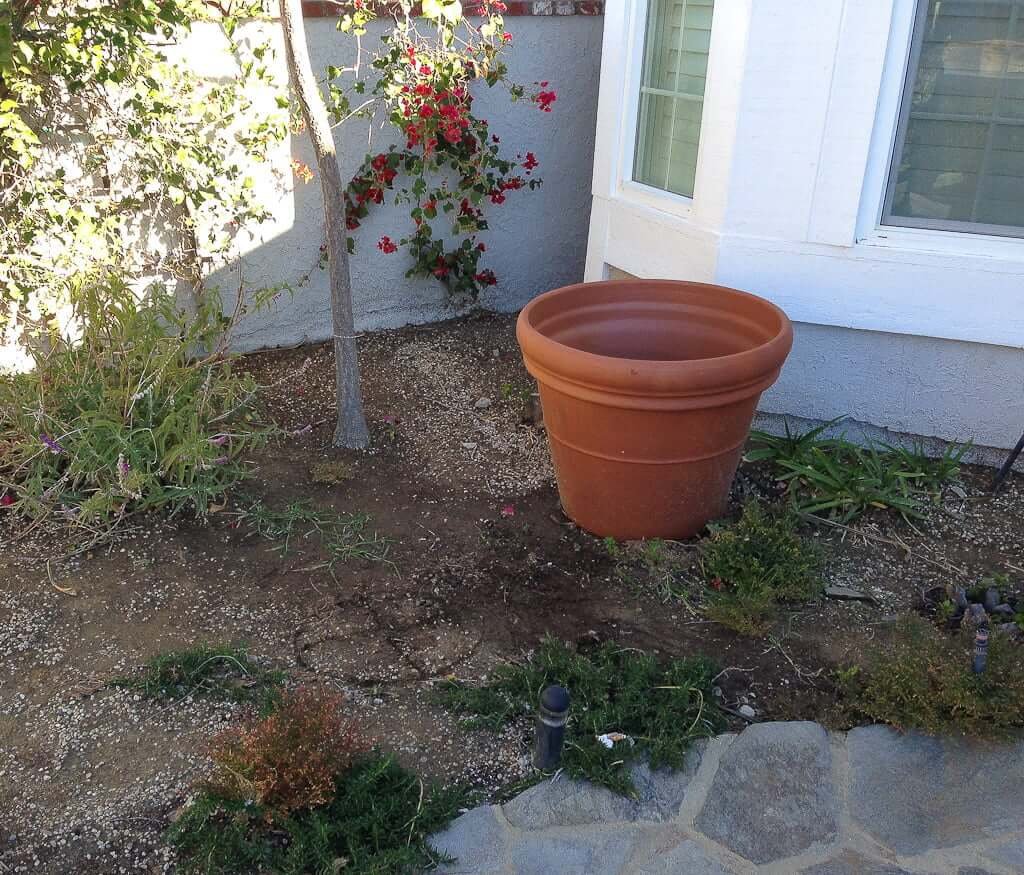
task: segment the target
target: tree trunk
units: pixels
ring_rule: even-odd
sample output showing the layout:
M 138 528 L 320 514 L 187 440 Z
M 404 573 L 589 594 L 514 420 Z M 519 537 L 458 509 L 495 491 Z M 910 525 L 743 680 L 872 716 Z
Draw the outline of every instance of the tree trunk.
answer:
M 313 73 L 309 57 L 300 0 L 280 0 L 280 11 L 290 76 L 314 149 L 323 194 L 336 365 L 337 421 L 334 442 L 335 447 L 364 448 L 369 445 L 369 435 L 362 407 L 357 352 L 354 333 L 343 187 L 333 138 L 325 106 Z

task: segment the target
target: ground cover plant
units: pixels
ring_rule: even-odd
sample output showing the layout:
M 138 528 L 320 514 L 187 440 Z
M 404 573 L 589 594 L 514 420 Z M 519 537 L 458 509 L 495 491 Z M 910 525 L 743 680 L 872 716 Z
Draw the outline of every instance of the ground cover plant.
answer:
M 251 658 L 245 648 L 234 646 L 202 644 L 193 647 L 158 654 L 146 663 L 138 675 L 116 678 L 110 685 L 135 691 L 149 699 L 172 701 L 192 697 L 257 704 L 263 710 L 268 710 L 278 701 L 285 678 L 283 672 L 269 670 Z
M 238 512 L 238 520 L 258 537 L 281 542 L 275 549 L 286 556 L 297 547 L 297 542 L 315 536 L 328 557 L 326 562 L 310 566 L 307 570 L 322 568 L 332 569 L 336 563 L 356 559 L 379 562 L 388 561 L 389 541 L 367 528 L 371 521 L 370 515 L 358 513 L 340 513 L 329 508 L 317 508 L 307 500 L 293 502 L 284 507 L 275 509 L 257 501 Z
M 572 701 L 562 764 L 568 774 L 589 779 L 626 795 L 635 792 L 627 765 L 643 755 L 649 756 L 652 767 L 681 768 L 686 751 L 695 740 L 713 735 L 724 727 L 724 716 L 714 702 L 711 686 L 717 671 L 710 661 L 700 658 L 673 659 L 662 665 L 654 655 L 608 642 L 590 650 L 575 652 L 563 643 L 548 637 L 527 661 L 499 666 L 485 685 L 471 686 L 453 680 L 440 683 L 437 694 L 440 701 L 473 728 L 497 730 L 515 720 L 535 714 L 541 691 L 550 684 L 560 684 L 569 689 Z M 629 737 L 609 748 L 598 741 L 598 736 L 617 732 Z
M 743 634 L 753 635 L 763 633 L 782 604 L 806 602 L 818 596 L 823 588 L 821 577 L 822 550 L 798 533 L 798 517 L 792 512 L 767 509 L 754 500 L 744 505 L 739 521 L 731 525 L 714 524 L 709 535 L 700 545 L 701 566 L 709 587 L 705 612 L 710 618 Z
M 990 632 L 987 666 L 982 674 L 972 673 L 973 635 L 946 635 L 922 618 L 907 617 L 868 654 L 862 667 L 852 667 L 840 672 L 838 676 L 847 698 L 847 707 L 855 719 L 887 723 L 903 730 L 917 729 L 932 734 L 949 734 L 979 737 L 1004 737 L 1024 730 L 1024 647 L 1000 630 Z
M 846 523 L 873 509 L 891 509 L 908 518 L 919 518 L 928 504 L 932 503 L 943 487 L 958 476 L 963 457 L 970 445 L 950 446 L 937 459 L 927 456 L 921 447 L 907 448 L 885 444 L 857 445 L 840 436 L 824 436 L 840 422 L 842 417 L 803 432 L 792 432 L 787 422 L 782 437 L 757 430 L 751 432 L 752 449 L 744 456 L 748 462 L 767 462 L 778 480 L 786 485 L 787 493 L 794 506 L 803 514 L 822 514 Z
M 461 790 L 427 785 L 388 756 L 370 751 L 354 724 L 342 716 L 342 697 L 316 689 L 302 689 L 285 695 L 278 708 L 268 716 L 235 726 L 214 739 L 210 750 L 215 769 L 166 836 L 178 853 L 181 871 L 209 874 L 269 871 L 284 873 L 352 873 L 376 875 L 415 871 L 439 860 L 426 841 L 426 837 L 444 826 L 467 801 Z

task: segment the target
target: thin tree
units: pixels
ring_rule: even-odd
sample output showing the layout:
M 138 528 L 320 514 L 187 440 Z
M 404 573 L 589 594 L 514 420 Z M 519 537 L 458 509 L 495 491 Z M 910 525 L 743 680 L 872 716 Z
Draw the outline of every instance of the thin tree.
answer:
M 364 448 L 369 444 L 369 435 L 362 407 L 356 342 L 354 332 L 343 186 L 334 142 L 324 101 L 314 77 L 308 51 L 300 0 L 280 0 L 280 11 L 290 77 L 313 145 L 323 195 L 330 282 L 334 348 L 336 363 L 337 419 L 334 439 L 335 447 Z

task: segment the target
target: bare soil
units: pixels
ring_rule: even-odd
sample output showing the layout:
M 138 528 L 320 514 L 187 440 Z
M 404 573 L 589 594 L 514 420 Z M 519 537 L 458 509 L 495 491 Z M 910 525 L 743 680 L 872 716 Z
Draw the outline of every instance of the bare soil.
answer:
M 66 560 L 57 534 L 0 517 L 0 872 L 171 872 L 174 860 L 159 836 L 205 768 L 204 740 L 239 713 L 239 707 L 193 699 L 158 704 L 106 685 L 158 653 L 199 643 L 245 643 L 262 662 L 287 671 L 292 681 L 328 684 L 345 691 L 365 732 L 420 773 L 442 781 L 467 781 L 493 792 L 527 773 L 529 733 L 520 727 L 499 736 L 466 732 L 429 698 L 433 682 L 448 675 L 478 681 L 502 661 L 521 657 L 548 634 L 573 642 L 609 640 L 670 655 L 707 654 L 726 670 L 719 680 L 727 706 L 751 705 L 760 719 L 841 720 L 831 671 L 856 661 L 877 631 L 919 603 L 922 590 L 950 582 L 971 586 L 988 574 L 1006 573 L 1018 589 L 1024 577 L 1024 478 L 1014 474 L 999 497 L 987 493 L 990 470 L 968 468 L 927 519 L 913 526 L 882 512 L 849 528 L 822 526 L 812 531 L 828 551 L 827 583 L 857 587 L 871 602 L 822 600 L 781 618 L 769 637 L 744 638 L 702 619 L 696 543 L 667 545 L 664 565 L 649 569 L 634 549 L 617 562 L 601 541 L 576 528 L 561 512 L 529 378 L 520 363 L 512 317 L 480 316 L 437 325 L 380 333 L 361 339 L 365 403 L 374 438 L 372 451 L 360 453 L 331 450 L 333 395 L 332 351 L 324 345 L 254 355 L 245 362 L 267 389 L 267 413 L 287 436 L 255 457 L 253 479 L 203 523 L 142 519 L 114 543 Z M 250 533 L 235 513 L 256 499 L 275 509 L 296 501 L 372 516 L 371 528 L 391 541 L 389 563 L 354 561 L 327 568 L 316 538 L 294 538 L 289 551 Z M 778 490 L 761 470 L 744 465 L 733 488 L 735 506 L 748 494 L 772 497 Z M 663 599 L 665 581 L 687 598 Z

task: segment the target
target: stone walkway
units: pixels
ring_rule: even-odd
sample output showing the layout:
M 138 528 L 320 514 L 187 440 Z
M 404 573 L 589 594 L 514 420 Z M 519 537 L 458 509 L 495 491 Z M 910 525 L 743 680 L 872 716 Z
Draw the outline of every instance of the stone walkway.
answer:
M 755 724 L 738 735 L 722 735 L 693 749 L 683 770 L 673 773 L 634 769 L 639 798 L 634 802 L 592 785 L 564 778 L 538 784 L 504 805 L 470 810 L 432 840 L 434 847 L 458 859 L 440 871 L 468 875 L 741 875 L 748 872 L 781 875 L 899 875 L 910 872 L 937 875 L 1007 875 L 1024 872 L 1024 744 L 992 745 L 898 733 L 886 727 L 872 726 L 831 734 L 813 722 Z

